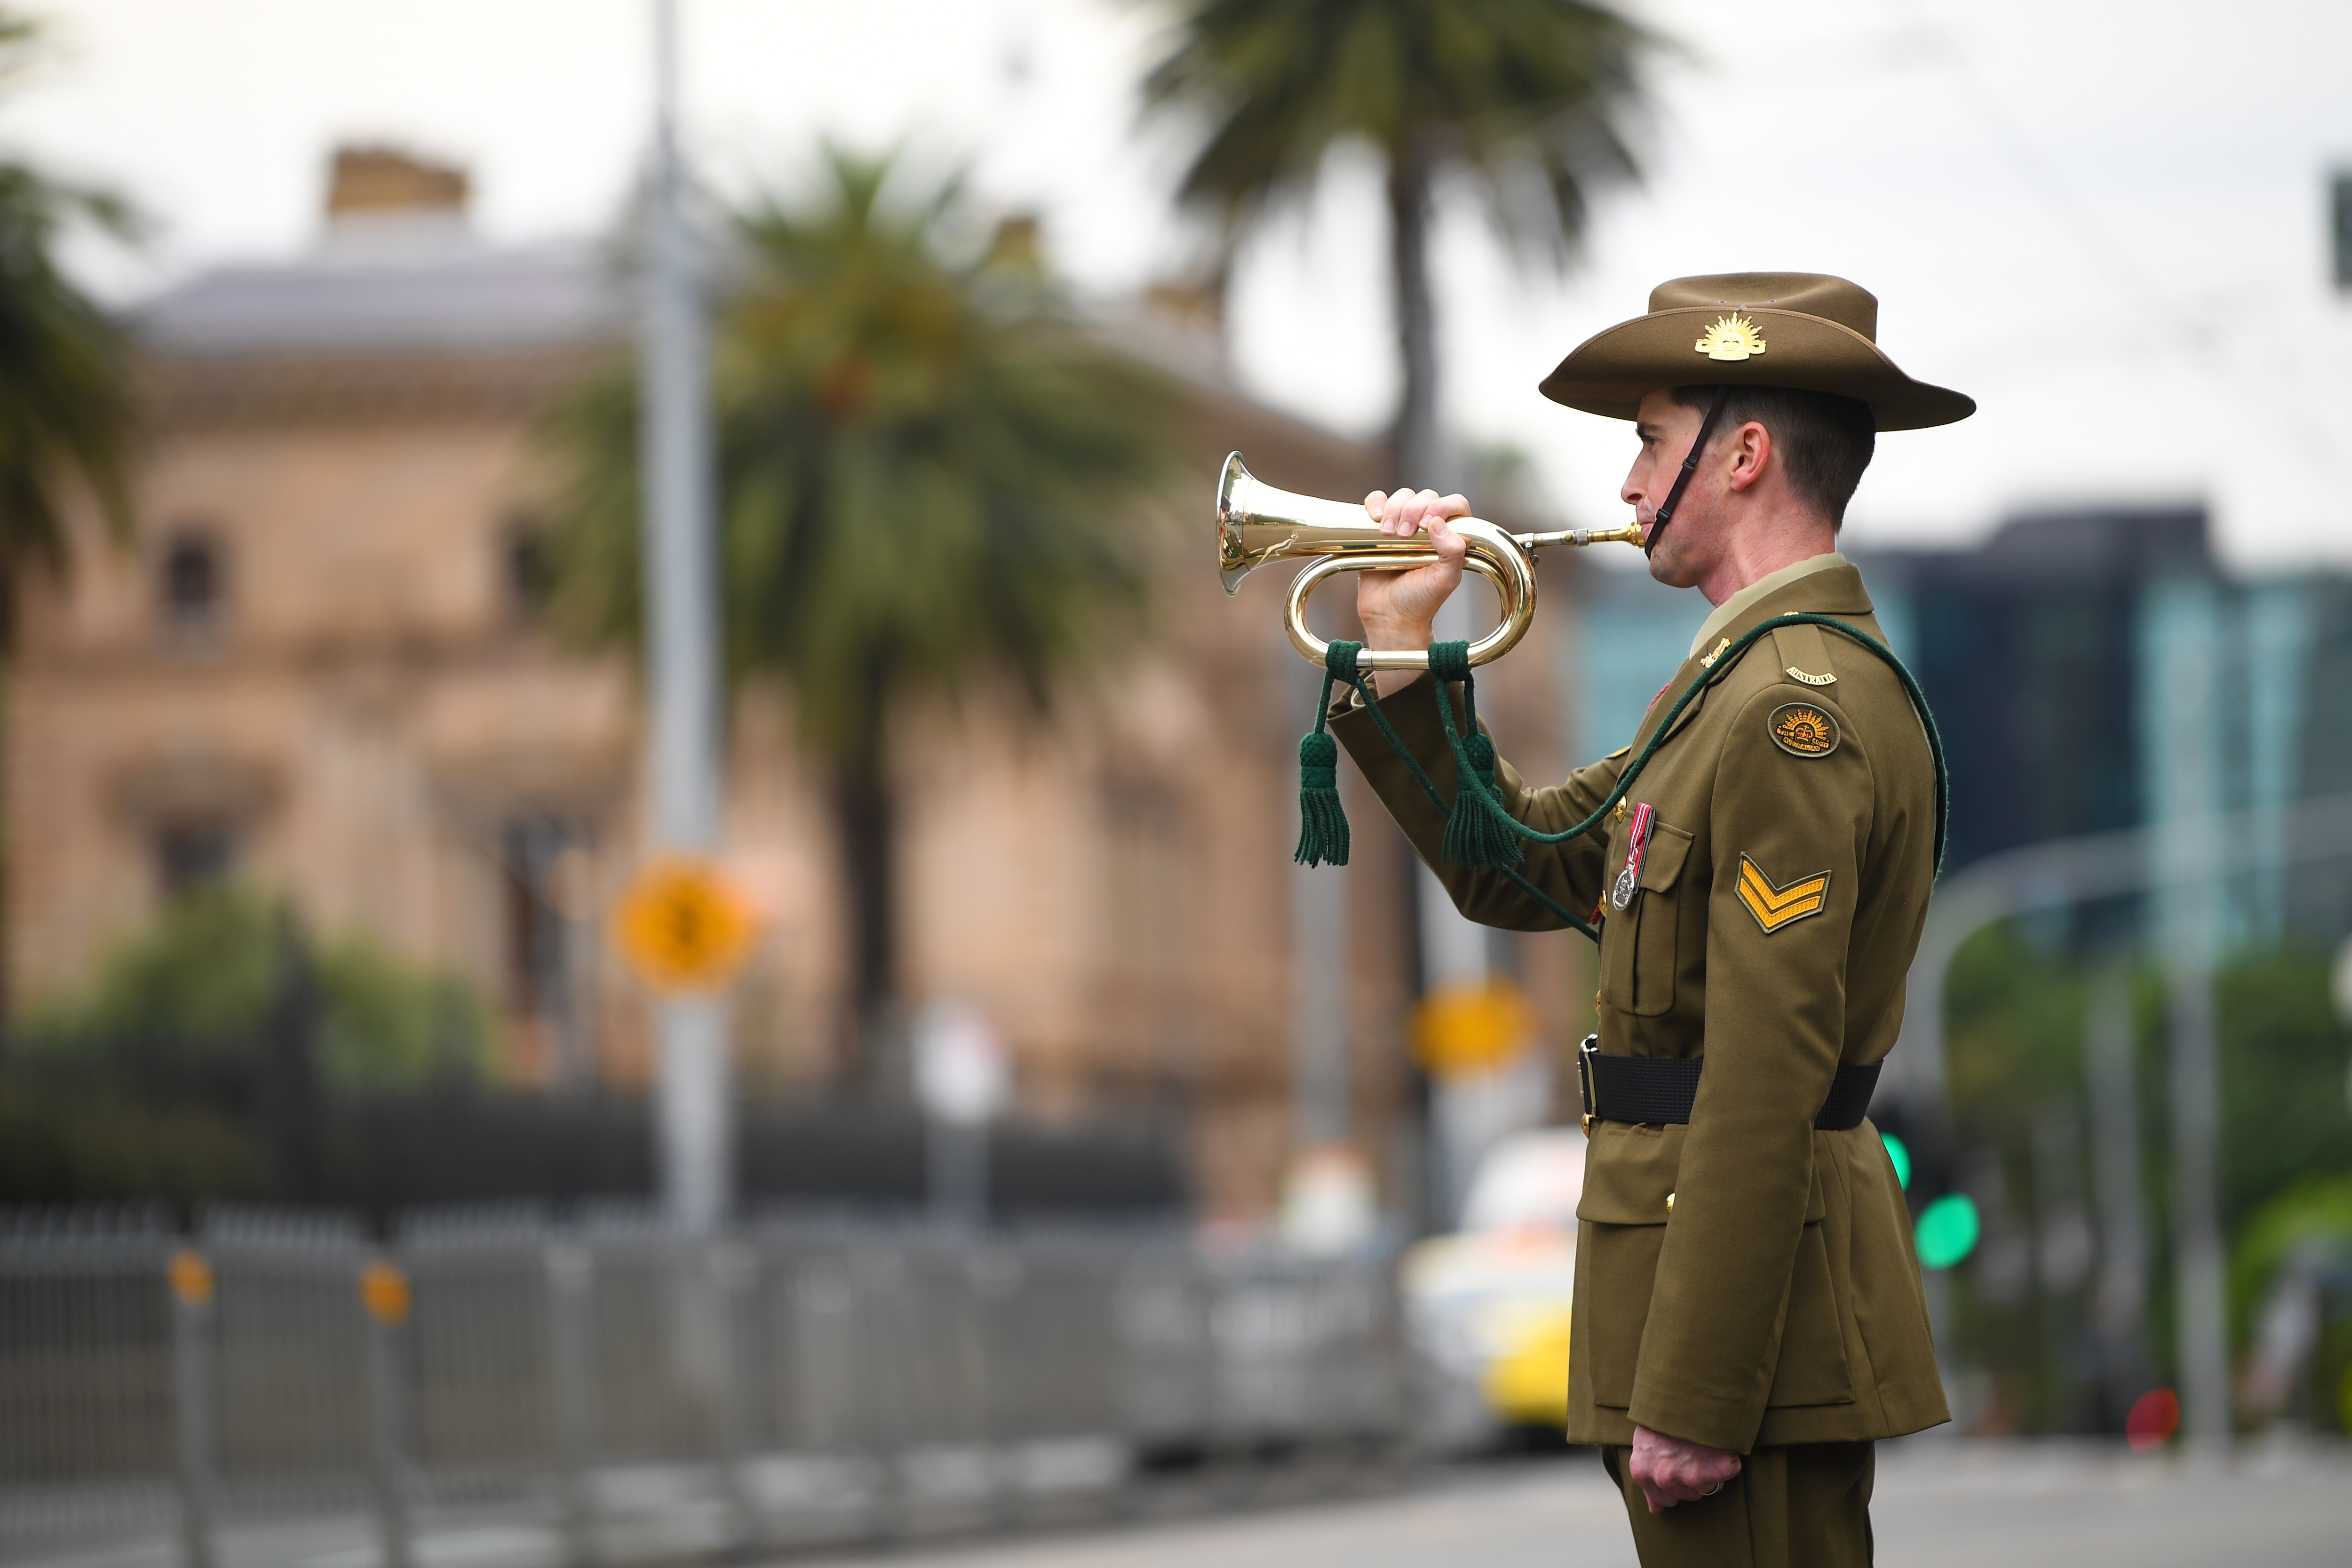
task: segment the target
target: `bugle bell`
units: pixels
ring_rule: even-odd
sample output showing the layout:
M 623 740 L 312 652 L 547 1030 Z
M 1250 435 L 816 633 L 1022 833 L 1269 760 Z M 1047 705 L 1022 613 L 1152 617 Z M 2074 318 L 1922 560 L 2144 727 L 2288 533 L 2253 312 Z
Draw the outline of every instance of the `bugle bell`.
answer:
M 1284 611 L 1290 641 L 1305 658 L 1320 667 L 1328 646 L 1306 623 L 1306 605 L 1314 589 L 1335 573 L 1403 570 L 1439 562 L 1424 539 L 1387 536 L 1360 504 L 1311 497 L 1270 487 L 1250 475 L 1237 451 L 1224 464 L 1218 494 L 1218 546 L 1221 578 L 1230 596 L 1246 574 L 1271 560 L 1312 558 L 1293 580 Z M 1604 542 L 1642 543 L 1639 523 L 1611 530 L 1569 530 L 1515 535 L 1485 520 L 1453 519 L 1449 526 L 1467 542 L 1465 567 L 1494 583 L 1503 611 L 1497 626 L 1470 646 L 1468 658 L 1473 666 L 1491 662 L 1515 647 L 1532 623 L 1537 595 L 1533 552 L 1548 545 L 1586 546 Z M 1356 661 L 1360 668 L 1427 668 L 1427 649 L 1364 649 Z

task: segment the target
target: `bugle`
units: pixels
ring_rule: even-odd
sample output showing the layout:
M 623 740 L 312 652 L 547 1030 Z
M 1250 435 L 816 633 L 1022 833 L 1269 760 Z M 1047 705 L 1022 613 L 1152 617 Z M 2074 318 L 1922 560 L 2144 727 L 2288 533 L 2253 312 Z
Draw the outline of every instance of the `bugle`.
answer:
M 1315 636 L 1306 620 L 1306 605 L 1315 588 L 1335 573 L 1403 570 L 1439 562 L 1424 539 L 1387 536 L 1360 504 L 1311 497 L 1270 487 L 1250 475 L 1238 451 L 1224 465 L 1218 493 L 1218 547 L 1221 579 L 1230 596 L 1245 575 L 1271 560 L 1309 559 L 1291 584 L 1284 611 L 1290 641 L 1305 658 L 1320 667 L 1328 644 Z M 1639 523 L 1611 530 L 1575 529 L 1515 535 L 1481 518 L 1453 519 L 1449 526 L 1467 542 L 1466 569 L 1487 578 L 1497 591 L 1502 613 L 1496 627 L 1470 645 L 1469 662 L 1474 666 L 1497 659 L 1518 643 L 1533 621 L 1537 595 L 1533 552 L 1546 546 L 1643 542 Z M 1356 660 L 1360 668 L 1427 668 L 1427 649 L 1364 649 Z

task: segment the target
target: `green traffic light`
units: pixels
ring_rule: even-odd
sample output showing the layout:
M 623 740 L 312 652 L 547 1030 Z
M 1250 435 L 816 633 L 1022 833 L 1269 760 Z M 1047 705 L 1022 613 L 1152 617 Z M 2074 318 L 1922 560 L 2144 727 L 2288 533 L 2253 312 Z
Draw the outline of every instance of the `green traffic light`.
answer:
M 1903 1140 L 1894 1134 L 1882 1132 L 1882 1140 L 1898 1179 L 1898 1184 L 1906 1191 L 1912 1176 L 1912 1160 L 1906 1145 Z
M 1916 1242 L 1920 1262 L 1924 1268 L 1936 1269 L 1949 1268 L 1964 1259 L 1973 1249 L 1980 1237 L 1981 1222 L 1976 1205 L 1965 1193 L 1951 1193 L 1937 1199 L 1923 1211 L 1916 1225 Z

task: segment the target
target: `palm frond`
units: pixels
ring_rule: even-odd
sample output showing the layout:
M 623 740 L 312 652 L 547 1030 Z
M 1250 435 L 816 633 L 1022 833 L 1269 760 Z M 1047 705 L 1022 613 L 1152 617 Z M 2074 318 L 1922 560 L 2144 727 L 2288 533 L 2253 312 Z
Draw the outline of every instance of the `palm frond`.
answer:
M 106 522 L 119 537 L 129 533 L 132 521 L 129 469 L 133 413 L 126 377 L 127 344 L 119 325 L 64 275 L 56 262 L 56 247 L 65 227 L 80 222 L 125 239 L 137 237 L 145 226 L 129 204 L 105 192 L 56 182 L 23 162 L 0 162 L 0 616 L 11 611 L 28 572 L 60 572 L 67 563 L 65 485 L 77 479 L 96 497 Z M 16 73 L 37 31 L 21 16 L 0 12 L 0 81 Z
M 967 213 L 953 178 L 900 199 L 892 162 L 828 149 L 816 200 L 761 199 L 737 215 L 743 266 L 719 318 L 714 361 L 727 657 L 733 670 L 778 673 L 791 684 L 804 739 L 834 754 L 866 741 L 876 689 L 954 700 L 982 676 L 1008 677 L 1042 710 L 1068 670 L 1145 607 L 1138 500 L 1162 474 L 1171 392 L 1156 375 L 1082 331 L 1047 279 L 1026 268 L 954 256 L 948 237 Z M 573 478 L 556 538 L 556 616 L 579 637 L 635 637 L 637 598 L 635 379 L 622 366 L 572 400 L 555 429 Z
M 1183 0 L 1166 51 L 1143 85 L 1148 112 L 1191 115 L 1202 127 L 1200 145 L 1180 184 L 1180 197 L 1227 229 L 1244 228 L 1262 211 L 1297 197 L 1311 185 L 1334 143 L 1361 137 L 1396 161 L 1413 146 L 1433 149 L 1441 162 L 1472 176 L 1503 233 L 1520 249 L 1562 256 L 1580 238 L 1591 190 L 1639 174 L 1623 125 L 1640 106 L 1639 63 L 1663 41 L 1597 0 Z

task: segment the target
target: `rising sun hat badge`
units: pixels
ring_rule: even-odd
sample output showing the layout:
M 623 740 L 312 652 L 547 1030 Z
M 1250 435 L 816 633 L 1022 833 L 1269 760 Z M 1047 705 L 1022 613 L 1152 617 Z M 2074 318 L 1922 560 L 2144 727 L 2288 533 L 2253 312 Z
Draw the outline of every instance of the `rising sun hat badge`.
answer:
M 1767 353 L 1767 344 L 1753 321 L 1734 312 L 1717 319 L 1695 343 L 1695 350 L 1714 361 L 1737 362 Z

